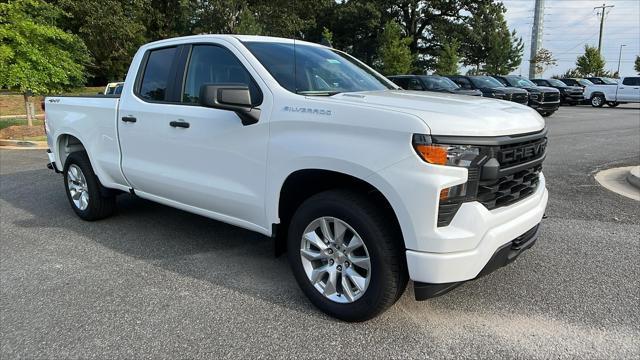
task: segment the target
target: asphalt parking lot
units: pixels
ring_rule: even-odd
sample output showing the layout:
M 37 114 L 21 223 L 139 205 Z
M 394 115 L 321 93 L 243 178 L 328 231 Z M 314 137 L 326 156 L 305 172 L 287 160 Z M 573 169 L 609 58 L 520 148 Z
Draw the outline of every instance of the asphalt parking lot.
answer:
M 0 358 L 216 358 L 220 357 L 313 358 L 618 358 L 640 358 L 640 203 L 604 189 L 593 178 L 602 169 L 640 164 L 640 106 L 624 105 L 617 108 L 563 107 L 546 121 L 550 129 L 548 155 L 544 167 L 550 199 L 539 242 L 510 266 L 461 287 L 440 298 L 415 303 L 411 286 L 396 305 L 379 317 L 366 323 L 348 324 L 329 318 L 315 309 L 297 287 L 284 257 L 274 258 L 272 241 L 257 234 L 126 195 L 118 198 L 119 214 L 104 221 L 89 223 L 76 218 L 63 192 L 62 177 L 45 168 L 46 156 L 42 151 L 0 150 Z

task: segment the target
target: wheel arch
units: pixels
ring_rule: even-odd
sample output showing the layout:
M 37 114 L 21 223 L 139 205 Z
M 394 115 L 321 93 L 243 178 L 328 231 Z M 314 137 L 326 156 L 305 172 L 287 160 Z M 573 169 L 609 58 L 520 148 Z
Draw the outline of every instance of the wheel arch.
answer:
M 56 161 L 59 170 L 62 171 L 64 167 L 66 160 L 71 153 L 81 151 L 87 151 L 85 146 L 79 138 L 73 134 L 69 133 L 62 133 L 57 136 L 55 141 Z
M 373 200 L 388 216 L 402 246 L 405 247 L 403 233 L 397 212 L 392 203 L 382 191 L 370 181 L 354 175 L 339 171 L 319 168 L 307 168 L 294 171 L 286 177 L 279 188 L 276 204 L 279 223 L 273 223 L 276 242 L 276 254 L 283 253 L 286 247 L 286 237 L 289 221 L 300 205 L 308 198 L 320 192 L 333 189 L 344 188 L 368 194 L 369 198 Z

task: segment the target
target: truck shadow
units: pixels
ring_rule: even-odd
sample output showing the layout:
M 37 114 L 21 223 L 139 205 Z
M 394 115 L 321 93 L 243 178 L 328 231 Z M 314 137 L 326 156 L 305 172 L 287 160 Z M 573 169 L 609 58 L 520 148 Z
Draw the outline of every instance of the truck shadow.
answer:
M 94 222 L 85 222 L 76 217 L 69 205 L 63 189 L 62 177 L 47 170 L 33 170 L 0 175 L 0 198 L 19 210 L 29 213 L 12 222 L 18 227 L 45 229 L 49 232 L 71 232 L 76 239 L 85 238 L 123 255 L 144 261 L 154 266 L 223 287 L 282 306 L 299 311 L 309 311 L 312 307 L 297 286 L 291 273 L 285 256 L 275 257 L 273 239 L 220 222 L 161 205 L 126 194 L 118 196 L 118 212 L 111 218 Z M 44 236 L 39 239 L 44 242 L 48 239 Z M 316 312 L 318 316 L 326 318 L 322 313 Z

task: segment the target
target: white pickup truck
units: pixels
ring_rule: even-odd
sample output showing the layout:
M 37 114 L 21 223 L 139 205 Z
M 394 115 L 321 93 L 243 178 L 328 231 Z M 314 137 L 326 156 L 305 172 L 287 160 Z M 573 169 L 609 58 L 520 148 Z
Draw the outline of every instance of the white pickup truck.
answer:
M 313 304 L 330 315 L 350 322 L 372 318 L 396 302 L 412 279 L 417 301 L 439 295 L 511 262 L 536 241 L 548 196 L 541 168 L 547 143 L 545 122 L 535 110 L 513 102 L 448 94 L 404 91 L 366 65 L 343 52 L 316 44 L 279 38 L 223 35 L 201 35 L 159 41 L 142 46 L 134 57 L 121 96 L 66 97 L 53 95 L 45 100 L 50 167 L 64 175 L 64 185 L 72 209 L 83 220 L 97 220 L 111 215 L 116 205 L 115 195 L 127 193 L 274 237 L 277 248 L 287 252 L 296 281 Z
M 621 78 L 617 84 L 591 85 L 585 87 L 583 95 L 585 99 L 590 101 L 593 107 L 601 107 L 605 104 L 611 107 L 615 107 L 623 103 L 640 103 L 640 77 L 636 76 L 634 77 L 627 77 Z

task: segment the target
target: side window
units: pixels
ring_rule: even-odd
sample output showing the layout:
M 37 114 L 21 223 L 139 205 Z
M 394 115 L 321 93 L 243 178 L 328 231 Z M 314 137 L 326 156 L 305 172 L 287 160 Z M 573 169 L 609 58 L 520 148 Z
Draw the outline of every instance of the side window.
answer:
M 165 48 L 156 50 L 152 50 L 149 54 L 142 79 L 140 89 L 138 95 L 144 99 L 154 101 L 164 101 L 165 99 L 170 72 L 170 70 L 176 50 L 176 47 L 171 48 Z
M 423 87 L 418 79 L 414 78 L 411 78 L 409 79 L 408 90 L 423 90 Z
M 251 95 L 251 100 L 254 105 L 259 105 L 262 101 L 262 94 L 259 88 L 250 75 L 234 54 L 227 49 L 220 46 L 210 45 L 194 45 L 192 49 L 185 80 L 182 99 L 183 103 L 199 103 L 200 88 L 204 85 L 245 85 L 249 87 Z
M 407 89 L 408 84 L 406 78 L 393 78 L 392 81 L 397 85 L 404 89 Z
M 457 83 L 459 85 L 464 89 L 472 89 L 472 87 L 470 82 L 468 79 L 460 77 L 461 78 L 454 78 L 453 81 Z
M 508 84 L 506 80 L 502 78 L 498 77 L 497 78 L 493 78 L 499 81 L 503 86 L 508 86 Z
M 624 85 L 635 86 L 640 85 L 640 77 L 627 77 L 623 80 L 622 84 Z

